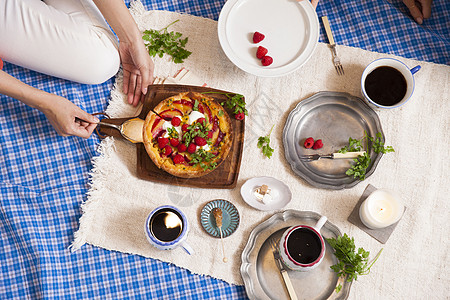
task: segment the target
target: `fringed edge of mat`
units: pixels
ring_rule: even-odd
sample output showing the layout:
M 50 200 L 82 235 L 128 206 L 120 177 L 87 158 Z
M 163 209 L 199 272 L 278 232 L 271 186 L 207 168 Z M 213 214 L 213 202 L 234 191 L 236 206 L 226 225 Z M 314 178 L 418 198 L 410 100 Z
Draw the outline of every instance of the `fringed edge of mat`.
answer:
M 98 166 L 104 161 L 104 157 L 109 157 L 116 151 L 113 137 L 106 137 L 100 144 L 97 150 L 100 155 L 93 159 L 93 167 L 89 174 L 89 189 L 87 193 L 87 200 L 81 204 L 82 214 L 79 220 L 79 228 L 74 234 L 74 239 L 72 243 L 69 247 L 72 253 L 78 250 L 88 241 L 86 241 L 85 232 L 90 228 L 85 228 L 84 224 L 85 224 L 84 220 L 86 219 L 86 212 L 99 201 L 103 198 L 101 197 L 104 187 L 98 183 L 104 181 L 100 179 L 106 175 L 101 172 L 102 168 Z

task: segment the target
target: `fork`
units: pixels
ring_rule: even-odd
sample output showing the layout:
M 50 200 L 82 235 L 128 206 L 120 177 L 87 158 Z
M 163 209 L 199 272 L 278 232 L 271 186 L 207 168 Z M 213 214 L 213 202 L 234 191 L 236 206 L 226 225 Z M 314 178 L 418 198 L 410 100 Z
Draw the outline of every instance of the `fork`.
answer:
M 318 160 L 323 158 L 332 159 L 334 158 L 333 154 L 325 155 L 314 154 L 312 155 L 304 155 L 300 156 L 300 160 L 307 162 Z
M 339 57 L 338 57 L 336 49 L 336 45 L 333 37 L 329 22 L 327 16 L 323 16 L 322 19 L 325 29 L 330 45 L 331 51 L 332 49 L 333 58 L 333 62 L 338 75 L 344 75 L 344 70 Z
M 275 262 L 282 276 L 289 294 L 291 300 L 298 300 L 298 299 L 292 284 L 286 269 L 281 261 L 281 259 L 280 255 L 278 251 L 278 242 L 273 238 L 272 237 L 269 241 L 271 247 Z

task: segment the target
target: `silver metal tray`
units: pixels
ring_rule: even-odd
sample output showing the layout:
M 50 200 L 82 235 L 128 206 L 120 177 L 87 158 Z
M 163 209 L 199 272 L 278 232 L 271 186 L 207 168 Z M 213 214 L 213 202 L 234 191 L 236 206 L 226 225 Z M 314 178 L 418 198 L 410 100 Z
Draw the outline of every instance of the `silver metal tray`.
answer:
M 364 130 L 373 138 L 379 132 L 384 136 L 378 116 L 373 109 L 361 99 L 346 93 L 336 92 L 320 92 L 302 101 L 292 110 L 287 119 L 283 132 L 283 143 L 285 150 L 285 156 L 294 172 L 310 184 L 318 188 L 335 189 L 351 188 L 361 181 L 345 174 L 353 161 L 349 159 L 338 159 L 332 160 L 326 159 L 310 162 L 300 161 L 299 156 L 307 154 L 327 154 L 335 152 L 348 144 L 349 137 L 360 139 L 364 137 Z M 371 163 L 367 169 L 366 178 L 373 173 L 382 155 L 376 153 L 369 147 L 368 151 L 371 157 Z M 307 137 L 312 137 L 316 140 L 321 138 L 324 144 L 321 150 L 306 149 L 303 145 Z
M 289 227 L 300 224 L 313 225 L 320 219 L 321 215 L 314 212 L 307 211 L 285 210 L 287 211 L 277 213 L 254 228 L 244 249 L 241 257 L 242 261 L 240 269 L 245 286 L 246 292 L 250 299 L 268 299 L 277 300 L 290 299 L 281 275 L 275 263 L 269 241 L 270 238 L 280 239 L 284 231 Z M 324 259 L 318 268 L 308 272 L 288 271 L 289 276 L 299 299 L 326 299 L 330 300 L 347 299 L 350 291 L 351 283 L 346 281 L 346 278 L 338 277 L 336 273 L 330 269 L 330 266 L 336 264 L 337 260 L 333 253 L 333 250 L 326 241 L 326 251 Z M 341 235 L 340 230 L 328 220 L 321 230 L 321 234 L 326 238 L 335 238 Z M 342 289 L 336 294 L 335 287 L 341 283 Z

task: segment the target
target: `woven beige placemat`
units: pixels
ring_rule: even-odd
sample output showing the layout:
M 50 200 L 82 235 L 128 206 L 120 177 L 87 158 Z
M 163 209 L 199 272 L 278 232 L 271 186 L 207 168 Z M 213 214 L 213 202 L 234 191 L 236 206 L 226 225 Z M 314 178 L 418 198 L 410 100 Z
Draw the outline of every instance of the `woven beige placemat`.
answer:
M 185 268 L 196 274 L 208 275 L 235 284 L 243 284 L 240 274 L 241 253 L 253 228 L 274 213 L 255 210 L 242 200 L 239 189 L 246 180 L 256 176 L 271 176 L 283 181 L 292 190 L 293 198 L 285 209 L 310 210 L 324 215 L 343 232 L 355 237 L 356 244 L 376 254 L 380 248 L 380 243 L 346 220 L 368 183 L 381 188 L 391 189 L 402 195 L 408 210 L 385 246 L 383 253 L 368 275 L 360 278 L 351 288 L 355 299 L 410 299 L 433 294 L 449 285 L 450 274 L 444 262 L 449 260 L 448 243 L 448 176 L 449 160 L 431 159 L 430 152 L 449 157 L 450 131 L 448 115 L 450 104 L 448 97 L 450 67 L 396 57 L 410 67 L 421 64 L 423 68 L 415 75 L 416 89 L 413 98 L 400 109 L 378 111 L 388 145 L 392 145 L 397 152 L 384 155 L 374 174 L 353 188 L 339 191 L 317 189 L 309 185 L 292 172 L 284 157 L 282 138 L 283 127 L 289 113 L 300 101 L 320 91 L 340 91 L 361 97 L 359 83 L 360 77 L 366 65 L 377 58 L 393 56 L 341 46 L 339 50 L 345 69 L 345 76 L 337 76 L 331 61 L 331 52 L 326 44 L 319 43 L 312 58 L 296 72 L 280 78 L 261 78 L 243 72 L 230 62 L 221 49 L 217 36 L 217 22 L 207 19 L 163 11 L 146 11 L 139 2 L 132 2 L 131 10 L 141 30 L 152 28 L 159 29 L 178 19 L 171 29 L 189 37 L 187 48 L 193 53 L 182 66 L 174 64 L 167 59 L 155 59 L 155 75 L 159 77 L 171 76 L 183 66 L 191 71 L 211 87 L 240 93 L 246 96 L 249 115 L 246 120 L 245 145 L 237 187 L 232 190 L 205 189 L 171 186 L 141 180 L 136 177 L 136 147 L 129 143 L 108 138 L 100 144 L 98 157 L 94 158 L 89 191 L 73 246 L 77 250 L 85 243 L 111 250 L 154 258 Z M 145 219 L 151 210 L 162 204 L 172 204 L 183 210 L 192 226 L 187 240 L 198 254 L 189 256 L 181 249 L 160 252 L 148 244 L 144 234 Z M 230 261 L 225 265 L 222 261 L 220 240 L 210 237 L 201 227 L 199 213 L 206 202 L 219 198 L 229 200 L 238 208 L 241 219 L 238 230 L 223 241 Z M 107 112 L 113 117 L 124 117 L 137 115 L 136 109 L 128 105 L 121 89 L 122 78 L 119 73 Z M 271 144 L 275 151 L 271 159 L 264 158 L 256 144 L 258 137 L 267 135 L 273 125 Z M 395 274 L 408 274 L 407 279 Z

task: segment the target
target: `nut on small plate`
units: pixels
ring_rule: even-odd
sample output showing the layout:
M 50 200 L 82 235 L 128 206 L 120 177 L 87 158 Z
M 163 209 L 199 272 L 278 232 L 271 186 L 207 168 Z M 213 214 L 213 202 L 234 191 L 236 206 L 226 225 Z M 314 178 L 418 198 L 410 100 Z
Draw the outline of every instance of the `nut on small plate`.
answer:
M 263 184 L 259 189 L 259 193 L 262 195 L 264 195 L 269 192 L 269 189 L 267 185 Z
M 270 192 L 271 192 L 271 190 L 267 185 L 263 184 L 263 185 L 255 189 L 255 193 L 254 194 L 257 199 L 261 202 L 265 204 L 266 204 L 270 203 L 273 199 L 273 198 Z

